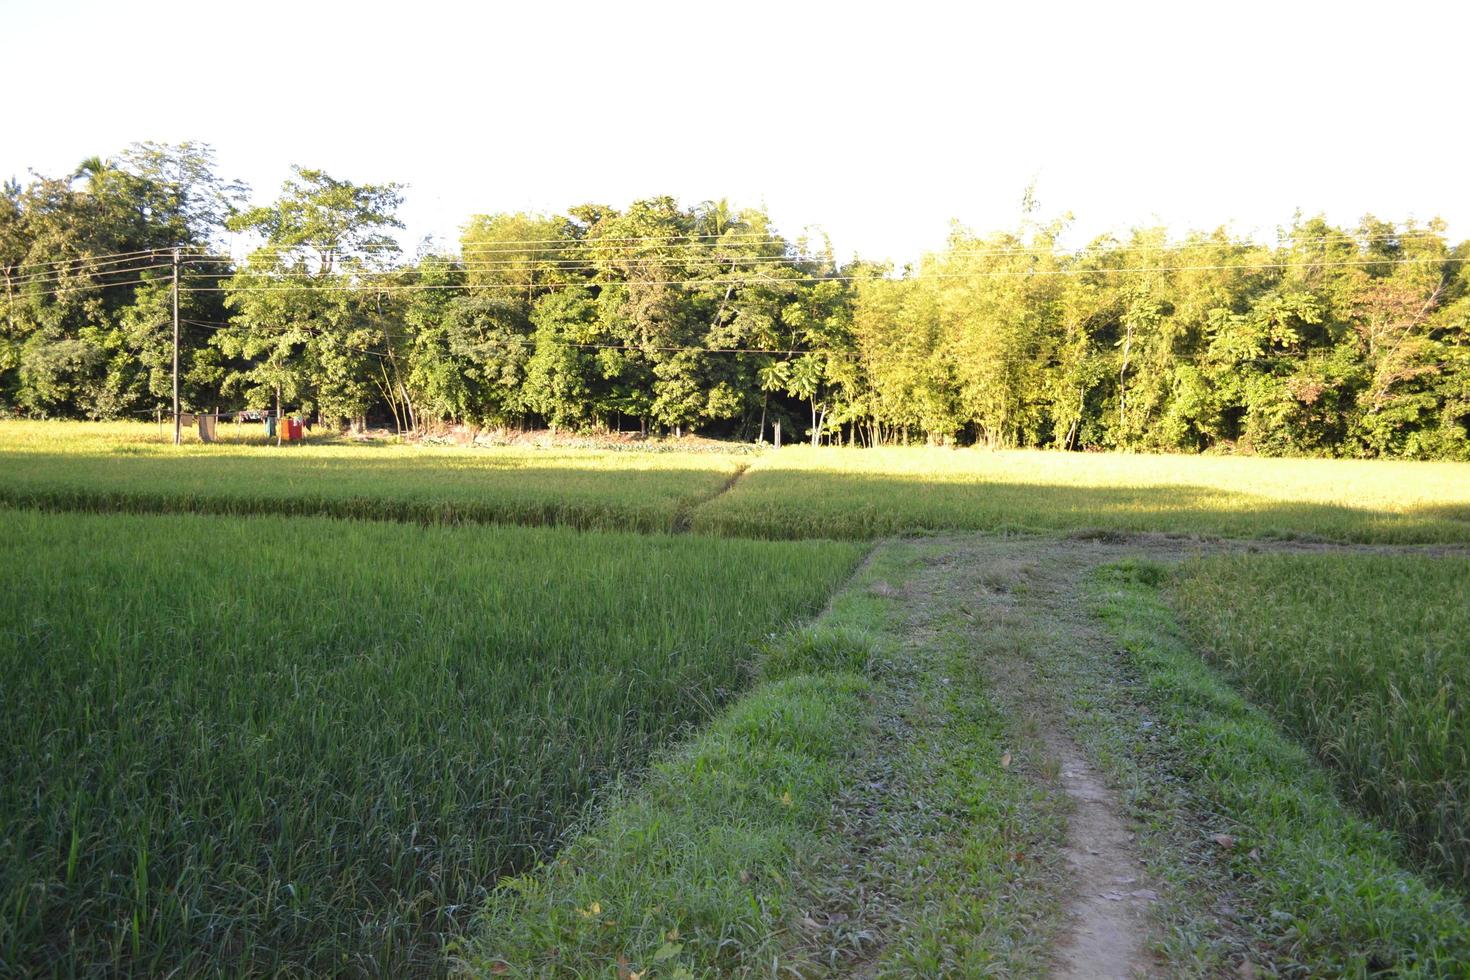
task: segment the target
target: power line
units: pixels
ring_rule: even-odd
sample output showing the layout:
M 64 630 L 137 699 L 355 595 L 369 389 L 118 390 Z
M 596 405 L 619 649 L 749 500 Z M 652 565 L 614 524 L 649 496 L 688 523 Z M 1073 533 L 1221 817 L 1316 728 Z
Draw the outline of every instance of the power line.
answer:
M 681 233 L 653 236 L 608 236 L 592 235 L 578 238 L 528 239 L 512 239 L 494 240 L 469 247 L 488 249 L 511 247 L 543 245 L 565 248 L 572 248 L 601 243 L 610 247 L 631 248 L 642 242 L 675 245 L 696 245 L 714 247 L 731 243 L 738 244 L 748 239 L 760 241 L 787 241 L 786 237 L 774 231 L 762 232 L 711 234 Z M 1348 231 L 1319 236 L 1314 240 L 1383 240 L 1407 237 L 1440 236 L 1440 232 L 1425 228 L 1416 228 L 1369 235 L 1361 235 Z M 368 249 L 403 250 L 401 245 L 394 241 L 353 246 L 350 250 Z M 288 249 L 302 247 L 309 243 L 287 244 L 263 243 L 257 249 Z M 1289 234 L 1280 236 L 1280 240 L 1292 240 L 1295 236 Z
M 77 293 L 122 286 L 133 286 L 143 284 L 157 284 L 167 281 L 159 278 L 141 278 L 141 279 L 118 282 L 90 283 L 73 287 L 65 287 L 48 290 L 39 293 L 31 292 L 16 295 L 13 299 L 20 300 L 60 296 L 67 293 Z
M 566 246 L 553 254 L 575 251 L 583 258 L 468 259 L 457 264 L 467 272 L 487 272 L 532 264 L 558 272 L 596 274 L 605 270 L 597 261 L 634 268 L 661 266 L 674 256 L 605 254 L 630 246 L 600 244 L 607 241 L 635 241 L 630 238 L 567 243 L 563 240 L 528 240 L 497 243 L 502 246 L 559 241 Z M 160 256 L 158 248 L 91 256 L 83 256 L 13 267 L 43 270 L 11 281 L 10 285 L 22 287 L 52 284 L 87 275 L 134 274 L 163 268 L 167 263 L 133 264 Z M 1147 247 L 1169 252 L 1203 248 L 1245 249 L 1271 247 L 1260 243 L 1207 240 L 1157 245 L 1120 242 L 1072 250 L 1035 246 L 1006 246 L 989 249 L 955 249 L 926 256 L 929 264 L 952 258 L 978 256 L 1037 256 L 1053 258 L 1104 256 Z M 1447 256 L 1403 259 L 1373 258 L 1351 261 L 1239 264 L 1200 266 L 1163 266 L 1151 268 L 1024 270 L 982 270 L 953 276 L 1079 275 L 1092 273 L 1199 271 L 1215 269 L 1274 269 L 1300 265 L 1311 267 L 1448 262 L 1461 261 Z M 1294 247 L 1323 244 L 1361 247 L 1366 240 L 1394 242 L 1442 238 L 1436 231 L 1411 231 L 1370 236 L 1342 234 L 1301 239 L 1284 239 Z M 824 260 L 820 256 L 790 254 L 706 256 L 711 265 L 780 268 Z M 650 285 L 737 285 L 745 280 L 651 280 Z M 230 264 L 234 258 L 215 254 L 187 253 L 187 262 Z M 572 284 L 536 283 L 477 284 L 474 288 L 530 288 Z M 832 280 L 852 281 L 870 276 L 823 276 L 777 280 L 784 282 Z M 317 274 L 286 271 L 272 274 L 273 278 L 315 278 Z M 375 288 L 404 289 L 460 288 L 456 286 L 433 287 L 427 284 L 407 284 Z M 666 241 L 673 247 L 680 241 L 646 236 L 637 241 Z M 942 274 L 922 272 L 912 278 L 935 278 Z M 721 245 L 721 241 L 684 244 Z M 752 236 L 776 244 L 770 236 Z M 489 251 L 510 252 L 515 250 L 503 247 Z M 53 295 L 63 290 L 52 290 L 42 295 Z M 189 287 L 192 292 L 208 287 Z
M 21 288 L 36 285 L 58 284 L 69 282 L 89 276 L 100 275 L 105 276 L 134 274 L 169 267 L 169 263 L 163 262 L 146 265 L 122 268 L 81 270 L 52 276 L 38 276 L 11 282 L 10 285 Z M 77 288 L 86 288 L 87 284 L 78 282 Z
M 55 263 L 53 268 L 38 269 L 38 271 L 26 273 L 17 273 L 22 280 L 55 275 L 79 274 L 95 270 L 141 262 L 147 262 L 161 258 L 159 253 L 152 251 L 143 254 L 98 260 L 86 259 L 78 259 Z
M 652 265 L 674 264 L 680 261 L 719 264 L 734 262 L 802 262 L 825 261 L 823 258 L 789 254 L 771 255 L 740 255 L 720 256 L 703 253 L 692 257 L 672 255 L 662 256 L 646 256 L 610 257 L 604 260 L 610 264 Z M 457 268 L 476 269 L 514 268 L 525 266 L 528 262 L 513 260 L 475 260 L 455 262 Z M 529 263 L 540 267 L 595 266 L 599 260 L 596 256 L 588 258 L 561 258 L 533 260 Z M 230 260 L 215 258 L 196 260 L 221 264 Z M 399 270 L 415 266 L 390 267 L 384 271 Z M 315 271 L 304 274 L 316 275 Z
M 553 259 L 531 263 L 537 271 L 595 274 L 605 271 L 610 267 L 655 268 L 671 265 L 693 265 L 783 268 L 824 262 L 820 258 L 796 255 L 769 256 L 751 255 L 722 256 L 699 256 L 680 260 L 676 257 L 632 257 L 625 259 L 608 260 L 606 264 L 586 259 Z M 1126 250 L 1121 248 L 1114 251 L 1078 254 L 1060 252 L 1012 253 L 990 252 L 982 250 L 953 250 L 929 256 L 924 264 L 935 264 L 955 258 L 995 255 L 1027 257 L 1074 258 L 1090 258 L 1124 254 Z M 505 269 L 523 268 L 527 263 L 514 261 L 456 262 L 454 268 L 468 272 L 493 272 Z M 284 269 L 276 271 L 262 271 L 258 274 L 278 278 L 319 279 L 323 273 L 303 270 Z M 1419 256 L 1414 262 L 1455 261 L 1452 257 Z M 416 270 L 413 265 L 380 271 L 379 275 Z M 1362 259 L 1366 265 L 1397 261 L 1388 257 Z M 1297 264 L 1322 265 L 1308 260 L 1299 260 Z M 1096 272 L 1107 267 L 1088 267 Z M 374 270 L 362 270 L 366 275 L 374 274 Z M 1011 270 L 1017 272 L 1027 272 L 1031 270 Z
M 868 281 L 904 282 L 985 278 L 1075 276 L 1166 273 L 1201 271 L 1254 271 L 1402 265 L 1443 264 L 1467 261 L 1461 258 L 1436 257 L 1423 258 L 1280 262 L 1247 264 L 1179 265 L 1136 267 L 1078 267 L 1047 269 L 985 269 L 962 273 L 924 273 L 897 279 L 875 276 L 838 275 L 782 277 L 758 276 L 717 279 L 628 280 L 536 283 L 439 284 L 417 283 L 378 284 L 363 282 L 336 285 L 324 283 L 313 288 L 322 291 L 402 292 L 409 291 L 509 289 L 518 291 L 533 288 L 550 289 L 574 287 L 645 286 L 707 286 L 788 285 L 802 283 Z M 291 278 L 280 277 L 277 285 L 253 286 L 187 287 L 187 292 L 265 292 L 291 287 Z
M 13 267 L 17 270 L 27 268 L 36 268 L 53 265 L 62 265 L 77 262 L 84 262 L 133 256 L 144 256 L 158 253 L 165 250 L 154 248 L 126 252 L 108 253 L 92 256 L 81 256 L 28 263 L 22 263 Z
M 465 271 L 487 271 L 528 266 L 570 272 L 599 272 L 606 266 L 641 267 L 696 262 L 752 266 L 819 264 L 831 261 L 827 255 L 804 253 L 714 255 L 706 253 L 661 255 L 632 254 L 590 245 L 578 245 L 541 254 L 512 249 L 501 249 L 496 252 L 517 257 L 504 259 L 468 257 L 443 257 Z M 1256 242 L 1207 240 L 1171 244 L 1165 243 L 1111 242 L 1074 250 L 1059 249 L 1053 246 L 1006 246 L 994 248 L 950 249 L 925 255 L 919 264 L 930 264 L 952 258 L 990 256 L 1086 259 L 1142 251 L 1178 253 L 1201 249 L 1234 251 L 1240 253 L 1264 249 L 1305 248 L 1317 243 L 1362 249 L 1367 241 L 1400 243 L 1421 240 L 1443 241 L 1437 233 L 1425 233 L 1352 237 L 1340 235 L 1291 240 L 1291 244 L 1268 245 Z M 191 256 L 191 261 L 233 264 L 232 256 Z M 284 270 L 273 274 L 318 277 L 320 272 Z M 388 272 L 416 268 L 412 265 L 401 265 L 370 271 Z M 1386 258 L 1369 261 L 1391 261 Z
M 651 247 L 683 247 L 718 248 L 722 246 L 759 243 L 790 244 L 778 233 L 698 234 L 679 233 L 663 236 L 597 236 L 579 239 L 529 239 L 505 240 L 461 247 L 461 254 L 478 254 L 570 251 L 574 252 L 632 250 L 641 242 L 656 243 Z M 1284 247 L 1319 243 L 1342 244 L 1443 238 L 1441 233 L 1427 229 L 1407 229 L 1402 231 L 1361 236 L 1350 231 L 1306 238 L 1282 236 L 1275 245 L 1247 240 L 1193 240 L 1155 245 L 1114 239 L 1112 243 L 1092 244 L 1076 249 L 1020 245 L 981 249 L 951 250 L 948 254 L 1015 254 L 1080 255 L 1092 252 L 1106 252 L 1124 248 L 1155 247 L 1168 250 L 1227 247 Z M 10 268 L 17 273 L 27 269 L 43 270 L 35 274 L 62 271 L 51 267 L 78 265 L 89 267 L 117 264 L 131 258 L 155 256 L 169 251 L 160 247 L 126 251 L 85 255 L 17 264 Z M 184 254 L 192 261 L 234 262 L 233 256 L 204 252 L 201 247 L 184 248 Z M 402 252 L 396 243 L 369 243 L 344 249 L 343 254 L 381 249 Z M 314 247 L 307 244 L 275 245 L 266 243 L 250 251 L 283 251 Z M 530 249 L 526 246 L 551 245 L 550 249 Z

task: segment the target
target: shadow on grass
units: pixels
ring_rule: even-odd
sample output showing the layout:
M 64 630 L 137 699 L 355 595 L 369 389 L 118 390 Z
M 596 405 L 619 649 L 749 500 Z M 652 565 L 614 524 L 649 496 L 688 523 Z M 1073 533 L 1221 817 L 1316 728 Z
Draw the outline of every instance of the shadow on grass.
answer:
M 1383 543 L 1470 543 L 1470 502 L 1419 506 L 1397 511 L 1367 505 L 1282 499 L 1248 486 L 1163 485 L 1134 487 L 1106 487 L 993 481 L 960 483 L 891 476 L 759 471 L 747 476 L 733 491 L 696 510 L 693 527 L 696 532 L 775 538 L 832 537 L 857 539 L 948 530 L 1020 530 L 1090 532 L 1158 532 L 1229 537 Z M 1336 486 L 1322 486 L 1323 495 L 1338 492 Z
M 428 523 L 501 523 L 652 532 L 672 530 L 680 514 L 720 490 L 731 477 L 728 467 L 648 468 L 555 465 L 555 455 L 527 464 L 527 457 L 465 456 L 299 455 L 288 449 L 276 456 L 230 452 L 176 456 L 124 453 L 91 455 L 33 452 L 0 454 L 0 503 L 58 510 L 310 515 Z
M 1096 486 L 994 481 L 964 483 L 911 476 L 755 470 L 737 479 L 719 464 L 673 467 L 584 464 L 576 453 L 536 455 L 332 454 L 233 452 L 182 455 L 122 452 L 92 455 L 27 451 L 0 453 L 0 503 L 60 510 L 310 515 L 426 523 L 502 523 L 648 532 L 682 531 L 732 537 L 870 539 L 892 535 L 947 531 L 1156 532 L 1226 537 L 1407 544 L 1470 543 L 1470 501 L 1422 504 L 1400 511 L 1346 503 L 1282 499 L 1251 486 L 1227 487 L 1202 485 Z M 1351 497 L 1351 488 L 1323 483 L 1321 494 Z

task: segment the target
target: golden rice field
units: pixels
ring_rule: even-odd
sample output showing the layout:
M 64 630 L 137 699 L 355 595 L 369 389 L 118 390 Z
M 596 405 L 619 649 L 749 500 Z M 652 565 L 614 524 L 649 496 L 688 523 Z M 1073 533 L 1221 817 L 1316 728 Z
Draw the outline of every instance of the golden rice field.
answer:
M 265 444 L 258 426 L 223 427 L 226 443 L 204 446 L 191 433 L 185 446 L 173 448 L 164 429 L 154 424 L 0 422 L 0 502 L 64 509 L 306 514 L 435 522 L 485 522 L 651 531 L 691 529 L 698 533 L 735 537 L 864 539 L 937 530 L 1147 531 L 1228 537 L 1301 538 L 1362 542 L 1421 543 L 1470 541 L 1470 463 L 1098 454 L 929 448 L 839 449 L 796 447 L 750 454 L 664 451 L 518 447 L 472 448 L 333 441 L 281 447 Z
M 1231 537 L 1308 538 L 1368 542 L 1470 542 L 1470 463 L 1070 453 L 907 448 L 815 450 L 801 446 L 760 457 L 730 492 L 695 510 L 694 530 L 715 534 L 789 538 L 819 536 L 861 539 L 939 529 L 1076 531 L 1081 530 L 1151 531 Z

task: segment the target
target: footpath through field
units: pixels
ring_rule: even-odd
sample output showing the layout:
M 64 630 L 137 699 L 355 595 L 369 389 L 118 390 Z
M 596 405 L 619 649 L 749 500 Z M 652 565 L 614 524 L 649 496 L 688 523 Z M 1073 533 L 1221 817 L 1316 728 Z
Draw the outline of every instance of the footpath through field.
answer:
M 906 681 L 883 686 L 884 733 L 868 769 L 902 774 L 857 808 L 874 834 L 858 836 L 849 891 L 892 899 L 866 903 L 873 945 L 855 971 L 864 975 L 973 975 L 996 972 L 1076 977 L 1343 972 L 1378 969 L 1427 975 L 1464 976 L 1470 943 L 1465 906 L 1405 866 L 1395 845 L 1338 802 L 1322 770 L 1262 712 L 1246 704 L 1179 640 L 1153 586 L 1174 562 L 1211 552 L 1260 550 L 1263 546 L 1147 535 L 1098 539 L 970 536 L 885 544 L 887 573 L 862 587 L 892 605 L 893 673 Z M 969 768 L 978 800 L 916 773 L 951 770 Z M 1445 549 L 1346 549 L 1317 545 L 1273 545 L 1268 550 L 1446 554 Z M 931 815 L 924 840 L 893 832 L 921 813 Z
M 1328 773 L 1263 711 L 1249 704 L 1184 642 L 1159 588 L 1182 559 L 1221 552 L 1342 550 L 1444 555 L 1446 550 L 1216 542 L 1160 535 L 1071 537 L 957 535 L 883 541 L 814 625 L 771 655 L 764 685 L 651 778 L 652 785 L 571 846 L 557 864 L 525 879 L 495 904 L 469 961 L 489 973 L 531 976 L 590 970 L 615 959 L 629 976 L 737 975 L 779 969 L 802 977 L 1352 975 L 1464 976 L 1470 959 L 1470 915 L 1462 898 L 1422 875 L 1389 837 L 1339 801 Z M 805 694 L 831 689 L 835 710 L 817 728 L 792 699 L 793 683 Z M 706 784 L 738 770 L 739 795 Z

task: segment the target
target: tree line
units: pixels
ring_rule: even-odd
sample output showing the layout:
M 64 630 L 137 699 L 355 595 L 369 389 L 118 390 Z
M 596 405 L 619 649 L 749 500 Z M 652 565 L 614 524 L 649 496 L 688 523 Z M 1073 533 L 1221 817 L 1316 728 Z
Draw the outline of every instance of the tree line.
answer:
M 815 443 L 898 443 L 1470 459 L 1470 242 L 1450 243 L 1442 222 L 1392 223 L 1369 217 L 1350 228 L 1298 216 L 1268 245 L 1218 230 L 1172 239 L 1163 228 L 1141 228 L 1070 250 L 1057 245 L 1067 222 L 1039 220 L 1029 194 L 1016 228 L 982 236 L 955 225 L 944 247 L 903 270 L 868 260 L 836 261 L 829 242 L 783 238 L 763 211 L 712 200 L 688 208 L 665 196 L 617 208 L 587 203 L 557 215 L 507 213 L 469 217 L 456 250 L 423 247 L 408 256 L 395 239 L 403 187 L 355 183 L 299 166 L 272 202 L 250 205 L 245 186 L 219 177 L 208 146 L 136 144 L 114 158 L 85 160 L 73 174 L 5 184 L 0 206 L 0 414 L 109 419 L 171 411 L 173 254 L 179 254 L 182 389 L 185 409 L 289 407 L 332 423 L 379 421 L 416 431 L 456 424 L 771 438 L 773 426 Z M 251 243 L 238 261 L 225 246 L 231 240 Z

